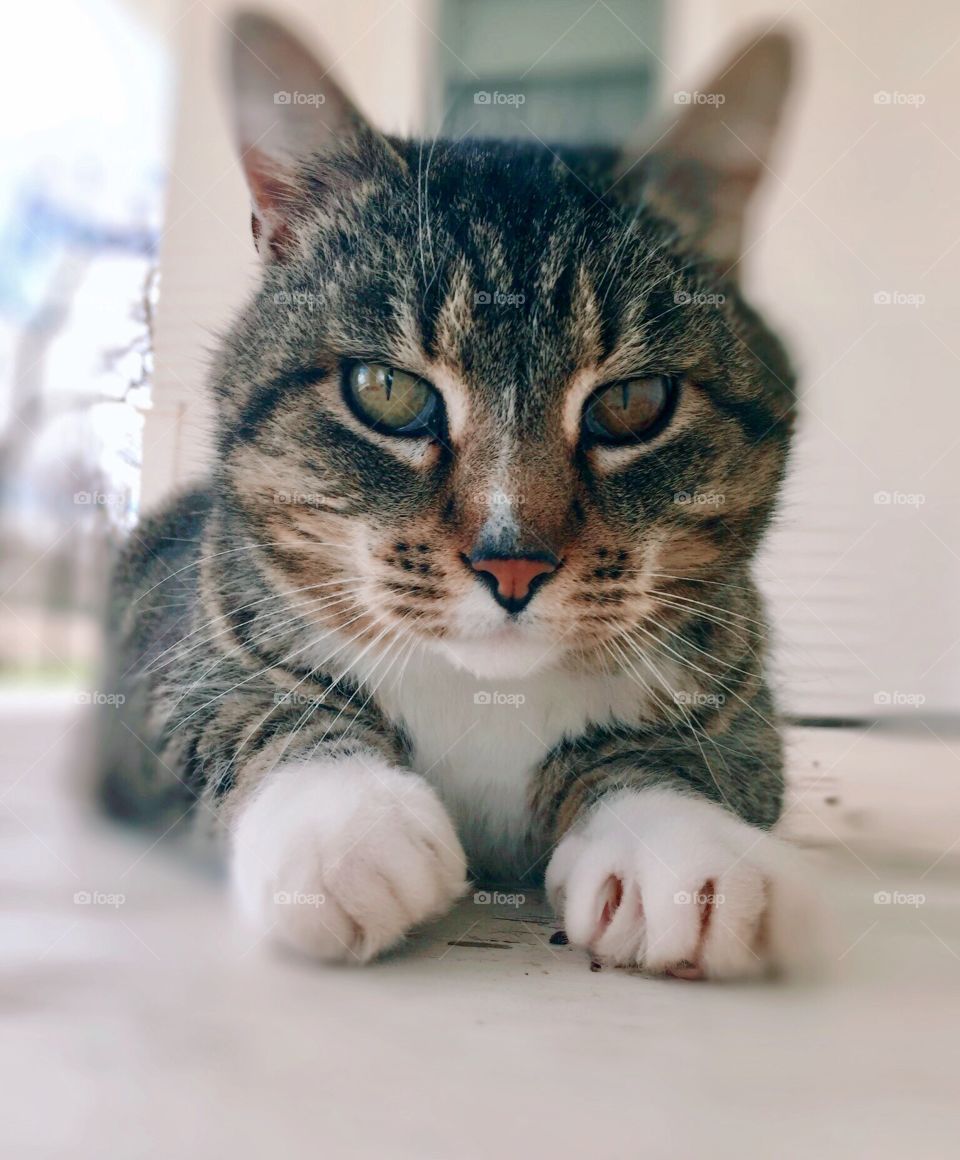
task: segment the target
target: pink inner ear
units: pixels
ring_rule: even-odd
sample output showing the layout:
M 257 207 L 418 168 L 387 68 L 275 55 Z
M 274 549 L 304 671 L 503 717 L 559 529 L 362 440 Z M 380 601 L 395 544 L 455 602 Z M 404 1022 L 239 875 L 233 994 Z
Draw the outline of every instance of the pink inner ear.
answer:
M 295 199 L 295 185 L 272 158 L 251 146 L 243 155 L 243 164 L 255 206 L 251 221 L 252 232 L 257 251 L 267 260 L 283 261 L 289 256 L 293 243 L 293 235 L 287 216 Z

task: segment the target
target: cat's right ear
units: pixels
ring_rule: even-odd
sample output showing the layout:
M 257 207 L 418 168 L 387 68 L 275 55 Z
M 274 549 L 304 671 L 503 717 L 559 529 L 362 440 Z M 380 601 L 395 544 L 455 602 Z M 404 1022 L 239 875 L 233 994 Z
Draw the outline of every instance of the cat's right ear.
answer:
M 235 140 L 252 199 L 252 228 L 256 248 L 265 261 L 284 261 L 296 244 L 297 225 L 312 204 L 315 208 L 323 186 L 323 158 L 376 154 L 402 164 L 390 146 L 370 126 L 320 62 L 289 30 L 265 15 L 245 11 L 234 16 L 229 27 L 229 71 Z M 309 157 L 314 179 L 307 189 L 304 163 Z M 336 183 L 336 175 L 330 176 L 331 186 Z

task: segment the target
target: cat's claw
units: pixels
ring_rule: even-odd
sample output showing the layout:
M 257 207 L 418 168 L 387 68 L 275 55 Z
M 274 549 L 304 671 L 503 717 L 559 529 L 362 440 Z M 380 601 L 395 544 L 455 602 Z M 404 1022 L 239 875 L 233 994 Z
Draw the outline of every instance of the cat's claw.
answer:
M 375 758 L 348 758 L 292 764 L 277 770 L 244 808 L 234 833 L 233 882 L 242 910 L 263 935 L 308 956 L 328 961 L 365 962 L 400 942 L 410 929 L 447 911 L 466 888 L 466 859 L 448 815 L 433 790 L 420 779 Z
M 547 889 L 571 942 L 584 947 L 602 961 L 686 979 L 749 978 L 816 965 L 816 925 L 811 892 L 804 883 L 797 852 L 708 801 L 660 789 L 621 792 L 599 803 L 585 821 L 561 840 L 547 870 Z

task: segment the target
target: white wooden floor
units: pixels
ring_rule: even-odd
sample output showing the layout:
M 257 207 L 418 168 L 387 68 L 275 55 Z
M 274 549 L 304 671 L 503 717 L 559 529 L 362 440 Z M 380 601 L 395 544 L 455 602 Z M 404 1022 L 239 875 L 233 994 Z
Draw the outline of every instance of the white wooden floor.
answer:
M 0 965 L 3 1005 L 0 1153 L 5 1157 L 140 1158 L 381 1157 L 420 1160 L 484 1157 L 856 1157 L 934 1158 L 956 1155 L 960 1112 L 960 738 L 822 730 L 796 731 L 791 743 L 795 790 L 789 825 L 828 864 L 823 896 L 836 915 L 828 978 L 816 985 L 733 987 L 649 979 L 615 970 L 594 971 L 579 951 L 549 943 L 556 926 L 539 897 L 514 906 L 468 901 L 442 924 L 415 937 L 408 951 L 365 969 L 318 969 L 268 956 L 232 926 L 220 883 L 131 838 L 84 820 L 67 788 L 80 760 L 83 726 L 73 703 L 6 700 L 0 708 L 0 855 L 3 901 Z

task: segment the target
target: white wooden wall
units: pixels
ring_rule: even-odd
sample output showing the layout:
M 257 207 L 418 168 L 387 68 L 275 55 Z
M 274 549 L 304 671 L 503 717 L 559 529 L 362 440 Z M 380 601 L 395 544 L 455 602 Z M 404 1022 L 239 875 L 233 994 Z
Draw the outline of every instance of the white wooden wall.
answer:
M 210 423 L 204 384 L 208 353 L 252 283 L 257 268 L 249 227 L 249 200 L 235 156 L 229 131 L 221 71 L 227 15 L 238 5 L 227 0 L 175 0 L 182 13 L 175 26 L 176 48 L 181 67 L 165 230 L 161 245 L 162 288 L 157 320 L 155 408 L 148 420 L 144 450 L 144 506 L 154 504 L 171 490 L 203 472 L 208 455 Z M 277 13 L 312 40 L 334 66 L 335 76 L 356 95 L 365 112 L 387 131 L 414 133 L 422 120 L 423 78 L 430 62 L 431 40 L 424 27 L 432 21 L 427 0 L 404 0 L 400 4 L 374 0 L 287 0 L 283 3 L 264 1 L 260 7 Z

